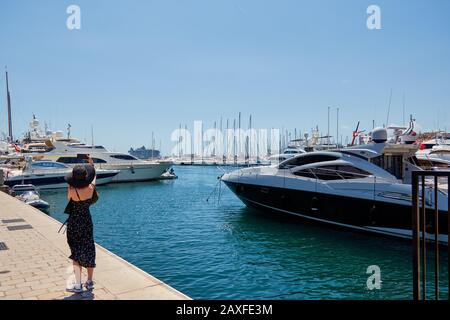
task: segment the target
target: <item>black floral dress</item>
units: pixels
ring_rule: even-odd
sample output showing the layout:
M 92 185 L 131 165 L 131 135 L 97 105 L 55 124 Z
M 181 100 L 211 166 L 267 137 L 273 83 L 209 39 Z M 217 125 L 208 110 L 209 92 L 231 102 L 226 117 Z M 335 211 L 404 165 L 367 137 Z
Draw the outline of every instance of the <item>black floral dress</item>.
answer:
M 96 266 L 95 261 L 96 253 L 93 232 L 93 224 L 89 208 L 91 204 L 91 199 L 81 201 L 75 201 L 73 207 L 71 214 L 69 216 L 67 223 L 67 241 L 71 251 L 69 258 L 78 263 L 81 267 L 92 268 Z

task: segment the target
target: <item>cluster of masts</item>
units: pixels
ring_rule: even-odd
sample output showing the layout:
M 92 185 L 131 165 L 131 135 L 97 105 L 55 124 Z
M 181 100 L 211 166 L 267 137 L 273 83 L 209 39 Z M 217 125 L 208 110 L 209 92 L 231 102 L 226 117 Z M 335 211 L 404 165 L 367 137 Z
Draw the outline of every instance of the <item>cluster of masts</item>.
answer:
M 317 125 L 308 132 L 303 133 L 296 128 L 291 131 L 286 129 L 266 131 L 266 134 L 260 135 L 260 131 L 253 128 L 252 122 L 253 118 L 249 114 L 248 126 L 243 127 L 241 113 L 239 112 L 237 118 L 224 120 L 221 116 L 219 121 L 214 121 L 212 128 L 212 136 L 207 136 L 210 129 L 205 130 L 202 123 L 198 133 L 186 135 L 182 132 L 188 132 L 188 126 L 180 124 L 179 127 L 176 147 L 172 151 L 175 161 L 187 163 L 201 162 L 228 163 L 261 163 L 277 155 L 290 151 L 294 153 L 292 149 L 304 151 L 323 150 L 333 150 L 356 145 L 371 143 L 371 132 L 359 129 L 360 121 L 353 132 L 351 143 L 347 137 L 344 145 L 341 135 L 339 140 L 339 108 L 336 108 L 336 137 L 330 135 L 330 108 L 329 106 L 327 132 L 324 136 Z M 391 126 L 386 129 L 393 129 L 393 137 L 388 142 L 410 144 L 416 141 L 417 135 L 414 129 L 414 120 L 411 114 L 409 126 Z M 202 137 L 198 142 L 202 144 L 199 152 L 195 145 L 196 135 Z M 207 137 L 206 142 L 203 137 Z

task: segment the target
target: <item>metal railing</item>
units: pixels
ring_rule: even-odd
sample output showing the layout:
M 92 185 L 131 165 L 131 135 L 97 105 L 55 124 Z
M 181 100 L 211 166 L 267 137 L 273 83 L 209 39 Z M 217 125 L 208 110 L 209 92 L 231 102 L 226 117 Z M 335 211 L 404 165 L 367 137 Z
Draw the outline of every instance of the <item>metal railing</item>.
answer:
M 427 270 L 427 241 L 433 243 L 435 252 L 434 271 L 435 300 L 439 300 L 440 289 L 439 280 L 440 273 L 439 250 L 439 190 L 438 177 L 447 177 L 447 183 L 450 182 L 450 171 L 412 171 L 412 209 L 413 267 L 413 300 L 427 300 L 427 280 L 426 276 Z M 434 177 L 434 183 L 433 188 L 434 194 L 434 203 L 426 201 L 426 186 L 425 181 L 426 177 Z M 449 211 L 450 203 L 450 198 L 447 196 L 448 205 L 447 210 L 447 249 L 448 255 L 450 258 L 450 247 L 448 243 L 450 227 Z M 431 232 L 427 232 L 427 216 L 429 221 L 434 225 L 434 236 L 426 237 Z M 448 259 L 448 271 L 449 275 L 448 289 L 450 289 L 450 259 Z

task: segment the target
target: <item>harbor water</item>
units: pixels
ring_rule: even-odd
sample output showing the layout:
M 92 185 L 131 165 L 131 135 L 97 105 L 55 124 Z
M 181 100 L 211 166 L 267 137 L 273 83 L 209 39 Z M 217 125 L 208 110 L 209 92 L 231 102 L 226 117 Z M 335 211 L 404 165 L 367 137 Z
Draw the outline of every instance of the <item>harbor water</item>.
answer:
M 114 184 L 98 187 L 100 199 L 91 209 L 95 228 L 95 238 L 96 242 L 194 299 L 412 299 L 412 267 L 411 242 L 371 235 L 310 224 L 296 218 L 262 213 L 245 207 L 224 185 L 220 185 L 217 178 L 224 170 L 216 167 L 186 166 L 174 166 L 179 179 L 139 183 Z M 50 203 L 50 215 L 62 222 L 68 217 L 62 212 L 67 202 L 66 193 L 62 190 L 41 192 L 42 198 Z M 381 273 L 381 288 L 369 290 L 366 282 L 372 273 L 367 273 L 368 266 L 378 266 Z M 441 254 L 441 275 L 442 289 L 447 282 L 447 255 Z M 432 296 L 434 280 L 430 272 L 428 287 Z M 433 268 L 433 257 L 430 251 L 428 271 Z M 443 292 L 442 297 L 448 296 L 448 292 Z

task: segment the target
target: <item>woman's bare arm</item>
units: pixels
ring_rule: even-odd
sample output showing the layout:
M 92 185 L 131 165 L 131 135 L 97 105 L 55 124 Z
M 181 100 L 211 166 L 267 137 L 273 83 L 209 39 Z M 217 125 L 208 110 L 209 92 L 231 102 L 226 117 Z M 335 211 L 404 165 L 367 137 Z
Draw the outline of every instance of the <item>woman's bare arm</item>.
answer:
M 69 201 L 72 197 L 72 188 L 69 184 L 68 188 L 67 197 Z
M 94 162 L 91 156 L 89 154 L 87 155 L 88 159 L 87 159 L 89 164 L 93 166 L 94 166 Z M 96 184 L 96 175 L 91 183 L 92 186 L 95 186 Z

